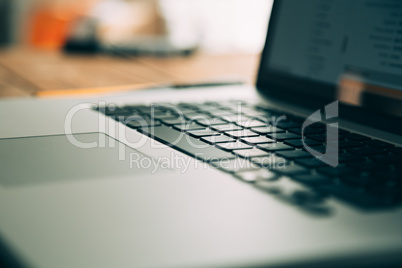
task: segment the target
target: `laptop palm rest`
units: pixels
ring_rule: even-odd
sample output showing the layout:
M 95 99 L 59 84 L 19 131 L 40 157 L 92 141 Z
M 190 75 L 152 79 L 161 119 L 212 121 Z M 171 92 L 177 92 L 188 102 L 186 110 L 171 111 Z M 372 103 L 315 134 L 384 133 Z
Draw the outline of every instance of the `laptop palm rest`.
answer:
M 0 146 L 0 185 L 5 187 L 22 186 L 43 183 L 51 183 L 74 180 L 75 181 L 97 178 L 114 178 L 118 176 L 149 174 L 155 171 L 152 159 L 138 151 L 128 147 L 108 136 L 102 133 L 85 133 L 87 134 L 62 135 L 1 139 Z M 149 163 L 143 167 L 136 165 L 130 164 L 130 158 L 148 160 L 143 162 Z

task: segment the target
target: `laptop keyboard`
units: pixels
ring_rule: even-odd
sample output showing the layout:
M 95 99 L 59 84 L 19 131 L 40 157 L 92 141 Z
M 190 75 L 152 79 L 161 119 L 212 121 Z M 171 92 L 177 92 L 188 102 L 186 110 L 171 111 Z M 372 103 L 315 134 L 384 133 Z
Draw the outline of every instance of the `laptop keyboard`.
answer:
M 332 196 L 360 208 L 369 209 L 380 209 L 398 206 L 402 200 L 402 148 L 383 141 L 372 139 L 366 136 L 339 129 L 339 165 L 335 167 L 330 166 L 314 156 L 306 149 L 306 145 L 318 152 L 325 153 L 327 147 L 336 144 L 334 140 L 330 140 L 326 134 L 326 125 L 322 123 L 315 123 L 302 130 L 304 118 L 289 114 L 260 105 L 249 104 L 241 101 L 232 101 L 224 103 L 208 102 L 204 103 L 154 104 L 150 106 L 138 105 L 131 105 L 109 108 L 96 108 L 101 112 L 152 138 L 188 155 L 206 162 L 219 169 L 232 174 L 237 178 L 253 183 L 263 180 L 269 181 L 284 175 L 311 188 L 313 192 L 322 197 Z M 278 120 L 282 116 L 287 118 Z

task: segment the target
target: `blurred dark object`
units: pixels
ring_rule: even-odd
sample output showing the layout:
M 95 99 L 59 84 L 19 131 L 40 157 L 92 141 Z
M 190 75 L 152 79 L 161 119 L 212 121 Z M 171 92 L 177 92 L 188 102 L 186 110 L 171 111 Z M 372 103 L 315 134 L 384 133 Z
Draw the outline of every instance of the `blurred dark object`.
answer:
M 2 46 L 9 45 L 11 42 L 12 37 L 11 28 L 11 11 L 12 9 L 11 0 L 0 0 L 0 47 Z
M 98 26 L 98 22 L 97 19 L 89 17 L 83 17 L 74 23 L 73 27 L 68 35 L 63 48 L 65 52 L 76 53 L 95 53 L 99 51 L 99 43 L 96 35 Z
M 169 86 L 171 88 L 179 90 L 184 89 L 196 88 L 201 87 L 214 87 L 242 85 L 243 85 L 247 82 L 241 81 L 232 81 L 226 80 L 228 81 L 216 81 L 212 82 L 196 83 L 176 84 Z
M 192 54 L 196 49 L 196 47 L 179 47 L 174 45 L 170 40 L 168 36 L 139 36 L 123 41 L 114 43 L 110 43 L 102 44 L 101 48 L 103 52 L 124 56 L 154 56 L 158 57 L 181 56 L 188 56 Z
M 123 40 L 106 42 L 99 39 L 97 34 L 98 26 L 97 20 L 92 18 L 86 18 L 80 20 L 73 28 L 64 45 L 64 51 L 70 53 L 95 53 L 97 52 L 111 54 L 125 57 L 126 56 L 154 56 L 158 57 L 179 56 L 190 56 L 196 49 L 196 47 L 177 47 L 170 41 L 168 36 L 162 35 L 151 35 L 135 36 Z
M 174 44 L 170 39 L 168 33 L 139 33 L 132 30 L 123 29 L 122 33 L 120 33 L 121 29 L 120 25 L 111 27 L 109 26 L 105 29 L 104 23 L 102 17 L 86 16 L 76 20 L 67 36 L 64 47 L 64 51 L 70 53 L 93 53 L 98 52 L 111 54 L 121 56 L 154 56 L 158 57 L 179 56 L 187 56 L 191 54 L 196 50 L 196 46 L 179 46 Z

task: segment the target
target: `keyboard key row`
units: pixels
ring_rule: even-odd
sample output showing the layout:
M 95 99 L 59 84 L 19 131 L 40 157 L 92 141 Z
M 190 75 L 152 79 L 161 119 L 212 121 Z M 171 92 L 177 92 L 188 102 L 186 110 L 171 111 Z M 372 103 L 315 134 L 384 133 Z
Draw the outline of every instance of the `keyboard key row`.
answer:
M 303 118 L 287 114 L 285 120 L 275 120 L 283 114 L 268 107 L 255 107 L 242 102 L 230 102 L 222 103 L 210 102 L 205 104 L 183 103 L 176 106 L 168 105 L 116 107 L 100 111 L 163 143 L 200 160 L 209 162 L 216 167 L 248 182 L 259 180 L 276 180 L 279 174 L 285 175 L 298 182 L 309 185 L 318 191 L 341 199 L 359 206 L 384 205 L 386 199 L 388 203 L 402 197 L 402 182 L 399 177 L 402 170 L 402 149 L 386 142 L 369 138 L 363 135 L 339 129 L 339 137 L 327 139 L 326 125 L 322 123 L 315 123 L 302 130 Z M 309 153 L 305 145 L 323 154 L 332 148 L 340 148 L 336 150 L 340 165 L 334 168 Z

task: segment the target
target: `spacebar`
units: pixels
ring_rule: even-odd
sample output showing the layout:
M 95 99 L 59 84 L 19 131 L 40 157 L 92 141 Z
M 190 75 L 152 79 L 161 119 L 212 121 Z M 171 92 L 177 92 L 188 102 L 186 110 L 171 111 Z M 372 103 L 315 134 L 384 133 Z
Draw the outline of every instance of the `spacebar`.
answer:
M 235 155 L 225 151 L 219 149 L 183 133 L 181 132 L 166 126 L 156 126 L 153 127 L 138 129 L 138 131 L 157 140 L 170 146 L 171 147 L 176 149 L 191 156 L 204 161 L 210 161 L 220 159 L 230 159 L 235 158 Z

